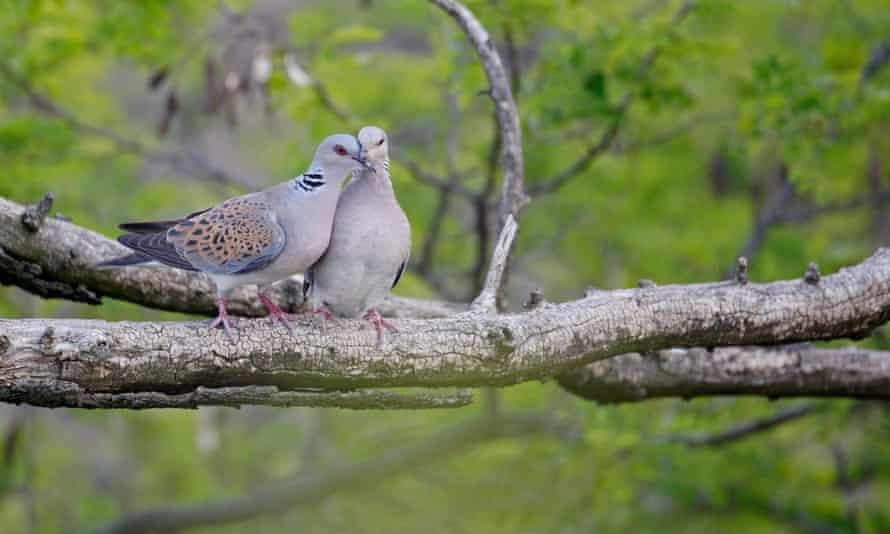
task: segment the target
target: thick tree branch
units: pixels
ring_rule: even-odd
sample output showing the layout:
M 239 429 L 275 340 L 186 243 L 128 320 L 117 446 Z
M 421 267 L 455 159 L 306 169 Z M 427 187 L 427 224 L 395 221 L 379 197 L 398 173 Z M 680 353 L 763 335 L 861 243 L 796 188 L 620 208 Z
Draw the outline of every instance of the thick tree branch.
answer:
M 202 526 L 229 524 L 283 511 L 298 505 L 318 502 L 331 495 L 349 491 L 361 490 L 375 485 L 388 478 L 402 474 L 483 443 L 500 439 L 541 434 L 564 435 L 564 428 L 549 415 L 527 414 L 507 414 L 496 418 L 480 417 L 438 433 L 426 441 L 402 447 L 382 450 L 370 459 L 333 467 L 327 472 L 298 476 L 292 479 L 270 484 L 242 497 L 194 505 L 170 506 L 147 510 L 127 515 L 99 529 L 102 534 L 128 533 L 133 534 L 162 531 L 167 532 Z
M 457 21 L 478 53 L 490 85 L 488 92 L 494 102 L 497 119 L 500 128 L 504 177 L 500 209 L 501 226 L 505 223 L 508 214 L 518 219 L 520 211 L 528 201 L 524 188 L 524 166 L 520 122 L 510 83 L 510 78 L 488 33 L 471 11 L 455 0 L 430 0 Z
M 80 320 L 0 320 L 0 401 L 27 402 L 19 393 L 39 382 L 50 391 L 76 385 L 89 393 L 165 392 L 188 393 L 199 387 L 275 385 L 283 389 L 314 387 L 338 389 L 367 387 L 504 385 L 554 376 L 581 365 L 631 351 L 645 352 L 677 346 L 710 346 L 787 343 L 808 340 L 861 337 L 890 318 L 890 250 L 883 249 L 862 263 L 809 284 L 801 279 L 766 284 L 725 282 L 597 292 L 579 301 L 546 305 L 524 313 L 499 315 L 468 313 L 436 320 L 394 320 L 400 332 L 388 338 L 388 344 L 379 347 L 373 328 L 361 321 L 343 321 L 325 331 L 310 320 L 297 324 L 295 336 L 265 320 L 241 321 L 233 343 L 222 332 L 198 323 L 114 323 Z M 690 357 L 691 352 L 659 362 L 655 370 L 679 384 L 697 380 L 697 389 L 666 389 L 664 394 L 686 395 L 746 392 L 764 395 L 839 394 L 865 397 L 887 395 L 887 361 L 877 356 L 815 360 L 815 365 L 793 354 L 783 359 L 764 357 L 748 370 L 716 356 L 723 366 L 706 367 L 711 356 Z M 709 376 L 742 375 L 752 373 L 731 391 L 721 384 L 710 386 Z M 775 384 L 757 382 L 765 365 L 781 371 Z M 627 392 L 621 400 L 635 398 Z
M 756 395 L 772 397 L 847 397 L 890 400 L 890 353 L 852 348 L 842 349 L 818 349 L 807 346 L 773 347 L 733 347 L 710 350 L 698 348 L 683 350 L 668 350 L 647 354 L 626 354 L 607 360 L 596 362 L 561 375 L 558 380 L 564 388 L 582 397 L 604 403 L 633 402 L 664 397 L 691 397 L 717 395 Z
M 154 308 L 172 311 L 212 315 L 216 312 L 215 291 L 212 283 L 205 275 L 165 267 L 149 268 L 136 267 L 100 270 L 93 267 L 97 262 L 129 252 L 126 248 L 103 236 L 70 223 L 52 218 L 45 220 L 38 232 L 28 231 L 21 221 L 27 207 L 0 198 L 0 283 L 17 286 L 46 298 L 63 298 L 97 305 L 103 296 L 124 300 Z M 467 307 L 451 303 L 392 297 L 381 308 L 381 312 L 389 316 L 435 317 L 454 314 Z M 230 302 L 230 312 L 244 316 L 263 316 L 266 312 L 256 297 L 255 288 L 246 288 L 236 292 Z M 294 311 L 302 302 L 301 282 L 287 281 L 276 286 L 269 295 L 287 309 Z

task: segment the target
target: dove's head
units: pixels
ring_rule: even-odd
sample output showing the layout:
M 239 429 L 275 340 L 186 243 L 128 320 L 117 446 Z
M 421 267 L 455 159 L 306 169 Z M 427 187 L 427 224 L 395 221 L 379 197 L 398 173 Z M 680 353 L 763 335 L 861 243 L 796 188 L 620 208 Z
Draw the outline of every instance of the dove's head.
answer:
M 324 139 L 317 149 L 313 162 L 313 168 L 320 167 L 337 178 L 344 178 L 353 169 L 358 166 L 369 167 L 368 163 L 364 157 L 357 139 L 353 136 L 348 134 L 335 134 Z
M 386 134 L 383 129 L 373 126 L 366 126 L 359 131 L 358 138 L 359 142 L 362 148 L 362 155 L 368 162 L 376 168 L 377 167 L 388 161 L 388 139 Z

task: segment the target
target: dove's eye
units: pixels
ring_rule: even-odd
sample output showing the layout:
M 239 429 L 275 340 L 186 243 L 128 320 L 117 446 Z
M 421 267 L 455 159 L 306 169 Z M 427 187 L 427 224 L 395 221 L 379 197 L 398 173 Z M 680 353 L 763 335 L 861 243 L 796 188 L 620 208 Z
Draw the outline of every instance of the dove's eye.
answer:
M 377 146 L 381 146 L 384 142 L 384 139 L 381 138 L 376 144 Z
M 335 153 L 341 156 L 346 156 L 348 153 L 346 149 L 341 145 L 337 144 L 339 145 L 335 145 L 334 150 Z

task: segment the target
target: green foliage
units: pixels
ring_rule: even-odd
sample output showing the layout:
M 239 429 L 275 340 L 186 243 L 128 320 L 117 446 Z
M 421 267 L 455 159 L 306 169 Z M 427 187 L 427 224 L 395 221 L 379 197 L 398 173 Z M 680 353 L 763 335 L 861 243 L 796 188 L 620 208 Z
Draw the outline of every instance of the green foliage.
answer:
M 750 263 L 753 280 L 800 276 L 811 259 L 826 273 L 861 259 L 890 238 L 879 226 L 889 211 L 867 206 L 866 196 L 889 186 L 890 66 L 863 80 L 863 68 L 890 31 L 890 11 L 883 0 L 797 2 L 704 0 L 678 24 L 674 14 L 682 1 L 469 1 L 501 49 L 508 31 L 523 62 L 518 91 L 529 185 L 541 184 L 572 164 L 615 121 L 622 121 L 616 144 L 558 192 L 538 198 L 524 214 L 512 280 L 517 288 L 543 287 L 549 300 L 575 298 L 588 286 L 627 287 L 646 277 L 661 283 L 699 282 L 723 276 L 763 213 L 758 210 L 778 187 L 776 168 L 786 167 L 800 206 L 814 208 L 859 202 L 861 206 L 771 228 Z M 394 142 L 394 182 L 414 227 L 415 259 L 433 228 L 438 192 L 411 179 L 407 159 L 442 177 L 449 172 L 445 156 L 453 127 L 454 168 L 468 188 L 483 189 L 493 130 L 485 75 L 459 29 L 436 9 L 416 0 L 350 1 L 307 2 L 277 18 L 267 109 L 259 93 L 239 94 L 228 110 L 206 111 L 205 62 L 234 56 L 221 9 L 209 1 L 6 0 L 0 4 L 0 63 L 83 124 L 42 111 L 19 81 L 0 75 L 0 196 L 28 203 L 53 190 L 57 209 L 81 225 L 111 234 L 120 220 L 171 216 L 204 207 L 239 191 L 165 167 L 82 124 L 100 126 L 153 152 L 205 149 L 223 165 L 274 183 L 302 171 L 320 137 L 371 123 L 387 128 Z M 654 401 L 642 405 L 596 406 L 570 397 L 551 384 L 529 384 L 504 391 L 506 407 L 548 408 L 580 425 L 577 440 L 516 439 L 490 444 L 361 491 L 339 495 L 283 515 L 206 532 L 620 532 L 889 531 L 890 420 L 882 407 L 839 401 L 813 416 L 720 449 L 691 450 L 661 437 L 712 432 L 774 413 L 780 404 L 757 400 Z M 187 503 L 240 494 L 300 470 L 315 472 L 410 442 L 466 418 L 473 408 L 449 413 L 349 413 L 302 410 L 245 410 L 208 416 L 177 412 L 117 413 L 34 412 L 12 463 L 0 465 L 0 523 L 11 532 L 23 531 L 36 516 L 35 532 L 83 530 L 126 511 L 159 503 Z M 398 292 L 433 297 L 439 285 L 465 296 L 477 257 L 473 207 L 455 198 L 433 258 L 439 283 L 410 272 Z M 15 290 L 1 290 L 0 314 L 177 320 L 181 317 L 114 301 L 95 307 L 40 301 Z M 280 68 L 289 51 L 320 85 L 297 86 Z M 168 92 L 177 93 L 181 107 L 166 138 L 157 135 Z M 220 447 L 202 453 L 195 442 L 207 424 L 220 430 Z M 233 13 L 257 12 L 274 2 L 227 2 Z M 168 74 L 153 91 L 146 80 L 163 67 Z M 626 116 L 617 107 L 629 96 L 635 99 Z M 650 68 L 640 68 L 654 49 L 659 51 Z

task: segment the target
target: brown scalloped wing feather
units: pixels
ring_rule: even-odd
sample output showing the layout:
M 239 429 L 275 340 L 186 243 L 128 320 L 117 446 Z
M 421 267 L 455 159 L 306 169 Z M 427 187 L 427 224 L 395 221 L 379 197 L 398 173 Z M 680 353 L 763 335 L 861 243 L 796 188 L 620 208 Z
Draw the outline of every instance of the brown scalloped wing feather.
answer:
M 213 273 L 228 274 L 256 269 L 266 265 L 280 252 L 284 245 L 284 233 L 276 221 L 268 203 L 259 198 L 239 197 L 228 201 L 195 217 L 181 222 L 167 232 L 167 238 L 176 248 L 179 253 L 200 269 Z

